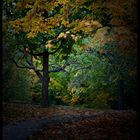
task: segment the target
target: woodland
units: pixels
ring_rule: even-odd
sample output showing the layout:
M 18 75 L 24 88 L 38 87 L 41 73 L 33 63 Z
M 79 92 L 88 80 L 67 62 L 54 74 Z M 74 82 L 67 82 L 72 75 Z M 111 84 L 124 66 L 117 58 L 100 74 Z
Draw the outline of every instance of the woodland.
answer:
M 98 116 L 96 120 L 92 119 L 80 120 L 76 122 L 66 122 L 56 126 L 54 125 L 43 128 L 27 139 L 36 139 L 40 140 L 51 139 L 78 139 L 89 140 L 93 138 L 97 140 L 111 140 L 132 140 L 136 139 L 136 131 L 137 89 L 137 1 L 135 0 L 49 0 L 3 0 L 2 10 L 3 54 L 3 83 L 2 87 L 3 107 L 3 115 L 4 125 L 9 124 L 30 119 L 55 116 L 56 115 L 86 115 L 90 116 L 100 112 L 106 113 Z M 107 137 L 106 132 L 112 131 L 112 136 Z M 98 134 L 94 137 L 88 132 L 90 131 Z M 125 136 L 119 130 L 119 128 L 125 128 L 123 132 Z M 102 124 L 101 130 L 96 129 Z M 118 122 L 117 128 L 113 122 Z M 112 137 L 117 132 L 118 137 Z M 125 121 L 129 122 L 127 127 Z M 84 125 L 88 128 L 86 132 Z M 59 133 L 60 128 L 64 129 Z M 64 131 L 66 137 L 62 135 Z M 107 127 L 106 131 L 103 129 Z M 112 126 L 112 130 L 109 127 Z

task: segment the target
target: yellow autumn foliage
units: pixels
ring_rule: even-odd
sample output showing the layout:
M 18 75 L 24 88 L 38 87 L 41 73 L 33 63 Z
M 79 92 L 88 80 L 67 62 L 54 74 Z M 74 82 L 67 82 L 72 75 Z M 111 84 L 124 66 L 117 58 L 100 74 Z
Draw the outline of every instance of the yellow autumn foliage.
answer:
M 22 29 L 22 31 L 27 32 L 27 36 L 28 38 L 32 38 L 36 36 L 39 32 L 43 33 L 54 34 L 53 28 L 58 28 L 62 25 L 69 28 L 70 27 L 74 32 L 83 31 L 89 33 L 87 32 L 92 32 L 92 30 L 103 26 L 97 21 L 92 20 L 89 16 L 88 18 L 88 16 L 80 21 L 79 20 L 75 20 L 71 22 L 69 21 L 70 19 L 69 18 L 71 14 L 71 10 L 72 8 L 76 10 L 78 13 L 78 11 L 80 7 L 79 6 L 83 4 L 86 1 L 84 0 L 78 0 L 74 1 L 64 0 L 54 0 L 50 1 L 40 0 L 34 1 L 24 0 L 22 1 L 17 3 L 17 9 L 15 10 L 25 9 L 23 8 L 27 9 L 28 8 L 29 10 L 25 16 L 25 17 L 12 21 L 11 26 L 12 24 L 13 29 L 15 29 L 17 33 L 18 32 Z M 41 15 L 43 15 L 45 11 L 54 12 L 56 7 L 60 6 L 58 5 L 62 5 L 61 12 L 59 13 L 57 13 L 52 16 L 45 18 Z M 76 37 L 75 39 L 73 35 L 74 40 L 76 40 Z
M 73 96 L 70 102 L 72 106 L 73 105 L 74 105 L 78 102 L 79 98 L 78 96 Z

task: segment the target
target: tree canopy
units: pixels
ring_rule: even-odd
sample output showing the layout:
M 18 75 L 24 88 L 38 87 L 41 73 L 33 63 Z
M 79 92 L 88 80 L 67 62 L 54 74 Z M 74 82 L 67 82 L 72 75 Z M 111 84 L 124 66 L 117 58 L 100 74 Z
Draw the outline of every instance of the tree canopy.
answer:
M 5 51 L 5 55 L 7 55 L 8 61 L 11 60 L 15 63 L 17 67 L 29 69 L 32 75 L 34 70 L 43 86 L 49 85 L 49 95 L 52 100 L 61 100 L 61 102 L 71 104 L 92 104 L 94 106 L 99 103 L 108 104 L 109 101 L 115 100 L 117 91 L 116 86 L 118 81 L 121 80 L 125 81 L 125 93 L 132 95 L 135 88 L 137 63 L 136 58 L 137 46 L 136 42 L 137 36 L 136 32 L 137 28 L 136 0 L 118 0 L 114 2 L 110 0 L 33 0 L 24 0 L 20 1 L 16 0 L 4 0 L 3 9 L 3 26 Z M 34 92 L 40 92 L 40 85 L 37 80 L 33 79 Z M 131 82 L 133 86 L 129 86 Z

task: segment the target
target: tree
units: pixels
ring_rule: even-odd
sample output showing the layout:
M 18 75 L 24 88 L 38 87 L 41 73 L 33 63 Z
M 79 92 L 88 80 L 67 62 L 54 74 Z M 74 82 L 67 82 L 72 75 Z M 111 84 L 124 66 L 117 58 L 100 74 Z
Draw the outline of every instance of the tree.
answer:
M 12 63 L 11 59 L 16 49 L 15 47 L 10 47 L 16 45 L 15 39 L 14 39 L 12 34 L 8 27 L 9 26 L 8 21 L 8 19 L 12 16 L 12 5 L 6 0 L 3 4 L 3 13 L 2 17 L 3 21 L 2 27 L 3 33 L 3 43 L 2 47 L 3 47 L 2 51 L 3 59 L 2 67 L 3 73 L 3 80 L 2 93 L 3 101 L 14 101 L 19 100 L 23 102 L 27 102 L 30 101 L 31 85 L 30 76 L 29 71 L 24 69 L 22 70 L 17 68 L 13 62 Z M 11 12 L 9 12 L 10 10 Z M 5 3 L 6 2 L 8 3 Z
M 100 7 L 91 1 L 84 0 L 80 1 L 79 0 L 73 1 L 68 0 L 60 1 L 62 0 L 55 1 L 57 0 L 47 1 L 42 0 L 34 1 L 23 0 L 23 1 L 16 3 L 15 14 L 16 16 L 13 17 L 14 20 L 10 22 L 15 33 L 15 37 L 17 41 L 17 52 L 13 59 L 13 60 L 17 67 L 24 68 L 33 69 L 41 81 L 43 86 L 43 90 L 42 94 L 43 98 L 43 105 L 48 106 L 49 104 L 48 97 L 49 73 L 52 72 L 56 72 L 63 71 L 67 65 L 62 66 L 64 67 L 54 69 L 49 71 L 49 56 L 58 53 L 62 54 L 58 57 L 61 59 L 66 59 L 68 54 L 73 51 L 72 45 L 74 44 L 78 37 L 88 35 L 89 33 L 96 32 L 94 31 L 103 26 L 98 20 L 93 13 L 96 11 L 99 11 Z M 35 62 L 36 64 L 39 58 L 42 63 L 42 69 L 38 69 L 35 66 Z M 104 13 L 103 16 L 108 15 Z M 23 66 L 23 62 L 26 63 Z M 109 19 L 109 14 L 108 17 Z
M 54 72 L 64 71 L 68 64 L 65 64 L 61 67 L 50 70 L 49 67 L 49 56 L 57 54 L 59 59 L 68 59 L 68 54 L 73 52 L 74 50 L 73 44 L 80 38 L 85 37 L 89 35 L 95 35 L 96 31 L 100 28 L 107 26 L 114 26 L 110 24 L 112 14 L 109 9 L 106 5 L 107 4 L 105 0 L 100 0 L 96 1 L 90 0 L 47 0 L 49 1 L 41 0 L 23 0 L 20 2 L 15 2 L 11 12 L 11 10 L 8 11 L 12 14 L 10 21 L 11 29 L 10 30 L 15 38 L 16 42 L 16 51 L 14 56 L 13 54 L 13 61 L 17 67 L 31 69 L 36 73 L 40 80 L 43 86 L 42 89 L 43 102 L 43 106 L 49 106 L 48 93 L 48 87 L 50 78 L 49 77 L 49 73 Z

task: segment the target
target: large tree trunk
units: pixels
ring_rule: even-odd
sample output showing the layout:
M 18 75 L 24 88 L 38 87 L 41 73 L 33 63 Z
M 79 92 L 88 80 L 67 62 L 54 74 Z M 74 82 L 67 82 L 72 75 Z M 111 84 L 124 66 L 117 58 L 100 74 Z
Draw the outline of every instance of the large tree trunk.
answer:
M 46 50 L 43 54 L 43 77 L 42 81 L 43 79 L 42 86 L 42 98 L 43 96 L 42 101 L 42 106 L 47 107 L 49 106 L 48 92 L 49 82 L 49 70 L 47 69 L 49 69 L 48 65 L 49 61 L 49 54 Z

